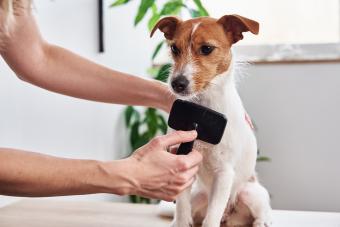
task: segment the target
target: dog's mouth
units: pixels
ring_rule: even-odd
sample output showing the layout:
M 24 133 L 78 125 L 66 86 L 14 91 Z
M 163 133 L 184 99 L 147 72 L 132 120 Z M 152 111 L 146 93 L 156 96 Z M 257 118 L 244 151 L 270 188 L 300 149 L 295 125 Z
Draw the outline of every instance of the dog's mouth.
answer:
M 190 99 L 196 95 L 196 94 L 189 91 L 180 91 L 182 92 L 175 91 L 171 86 L 171 89 L 172 93 L 173 93 L 179 98 L 187 100 Z
M 177 97 L 177 98 L 189 101 L 194 101 L 198 99 L 203 91 L 195 91 L 191 88 L 188 88 L 181 91 L 175 90 L 171 84 L 170 85 L 172 93 Z
M 211 80 L 215 77 L 211 75 L 210 76 L 209 72 L 203 73 L 201 69 L 193 64 L 191 63 L 180 67 L 172 68 L 168 82 L 172 92 L 179 98 L 187 100 L 200 96 L 203 93 L 212 85 Z
M 210 83 L 205 84 L 199 88 L 196 86 L 197 82 L 198 81 L 194 81 L 194 79 L 186 79 L 188 78 L 182 75 L 181 75 L 174 77 L 170 77 L 169 84 L 172 92 L 179 98 L 186 100 L 191 100 L 197 98 L 209 87 Z

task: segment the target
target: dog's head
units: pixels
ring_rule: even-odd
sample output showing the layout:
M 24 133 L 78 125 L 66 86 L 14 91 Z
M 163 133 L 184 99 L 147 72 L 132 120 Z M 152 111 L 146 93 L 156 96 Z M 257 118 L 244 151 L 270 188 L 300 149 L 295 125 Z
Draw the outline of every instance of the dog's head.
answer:
M 169 82 L 174 93 L 182 97 L 197 94 L 203 91 L 214 77 L 228 70 L 231 62 L 231 54 L 230 49 L 233 44 L 243 39 L 243 32 L 250 32 L 254 34 L 258 34 L 259 26 L 257 22 L 238 15 L 226 15 L 218 19 L 204 17 L 183 21 L 176 17 L 166 17 L 162 19 L 156 24 L 151 33 L 151 37 L 158 28 L 164 35 L 168 41 L 174 62 L 173 70 L 169 78 Z

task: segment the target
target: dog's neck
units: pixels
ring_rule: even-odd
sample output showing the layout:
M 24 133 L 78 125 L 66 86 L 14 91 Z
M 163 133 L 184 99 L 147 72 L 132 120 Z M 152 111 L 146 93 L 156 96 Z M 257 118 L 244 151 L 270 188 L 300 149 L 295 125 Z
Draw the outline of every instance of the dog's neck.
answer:
M 198 99 L 193 101 L 199 104 L 210 108 L 218 112 L 226 114 L 228 118 L 239 118 L 243 120 L 245 111 L 241 100 L 239 95 L 237 91 L 235 80 L 235 72 L 234 68 L 235 64 L 234 65 L 232 61 L 228 70 L 216 76 L 211 82 L 209 86 L 204 92 L 198 95 Z

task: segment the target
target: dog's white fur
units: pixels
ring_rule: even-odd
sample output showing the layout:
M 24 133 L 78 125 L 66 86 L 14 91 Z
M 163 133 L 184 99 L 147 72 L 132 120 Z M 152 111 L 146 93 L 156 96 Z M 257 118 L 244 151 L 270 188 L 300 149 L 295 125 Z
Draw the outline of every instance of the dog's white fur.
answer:
M 184 227 L 191 226 L 195 223 L 203 222 L 202 227 L 219 227 L 221 222 L 226 222 L 227 226 L 239 226 L 252 223 L 253 227 L 263 227 L 271 225 L 271 210 L 268 193 L 264 187 L 260 185 L 256 178 L 255 168 L 257 153 L 257 144 L 253 131 L 245 119 L 246 113 L 239 95 L 236 88 L 234 64 L 233 60 L 227 71 L 217 76 L 212 80 L 204 91 L 189 98 L 191 101 L 210 108 L 226 115 L 228 119 L 227 126 L 224 135 L 220 144 L 214 146 L 200 141 L 195 141 L 195 148 L 203 154 L 203 161 L 199 169 L 198 177 L 192 188 L 189 188 L 177 198 L 175 219 L 172 225 L 178 227 Z M 191 72 L 195 69 L 194 63 L 189 59 L 190 65 L 183 68 L 189 67 L 191 70 L 183 70 L 182 74 L 193 84 Z M 173 72 L 171 76 L 175 77 L 179 72 Z

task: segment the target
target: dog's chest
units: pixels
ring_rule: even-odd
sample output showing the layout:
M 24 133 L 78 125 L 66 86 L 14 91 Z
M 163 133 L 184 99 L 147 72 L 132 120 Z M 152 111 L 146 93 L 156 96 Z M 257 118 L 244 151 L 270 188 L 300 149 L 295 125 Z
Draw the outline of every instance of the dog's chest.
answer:
M 220 143 L 216 145 L 212 145 L 205 142 L 199 140 L 195 141 L 194 148 L 199 151 L 202 155 L 203 156 L 202 167 L 204 170 L 209 172 L 211 171 L 215 171 L 213 172 L 220 170 L 225 166 L 226 162 L 230 162 L 232 160 L 233 154 L 233 150 L 230 143 L 232 139 L 225 134 L 222 139 Z
M 219 162 L 222 157 L 229 156 L 229 151 L 230 153 L 232 147 L 233 135 L 230 130 L 234 131 L 233 129 L 234 127 L 232 123 L 236 121 L 233 119 L 235 114 L 232 112 L 236 111 L 232 110 L 238 106 L 230 102 L 229 93 L 232 93 L 231 89 L 229 89 L 229 92 L 225 92 L 224 89 L 210 89 L 200 96 L 198 100 L 194 101 L 198 104 L 207 107 L 220 113 L 225 115 L 227 119 L 227 123 L 225 131 L 221 140 L 219 144 L 215 145 L 210 144 L 202 141 L 195 142 L 195 148 L 201 152 L 203 156 L 205 162 L 214 164 Z
M 238 154 L 236 153 L 237 149 L 235 149 L 239 143 L 242 125 L 242 116 L 244 116 L 244 111 L 243 106 L 236 90 L 232 83 L 227 86 L 222 86 L 223 89 L 217 89 L 209 90 L 203 94 L 197 102 L 199 104 L 205 106 L 223 114 L 227 117 L 228 122 L 224 134 L 220 143 L 216 145 L 212 145 L 201 141 L 195 141 L 195 149 L 202 153 L 203 161 L 200 167 L 199 175 L 204 181 L 208 181 L 215 172 L 223 171 L 227 164 L 228 163 L 233 165 Z

